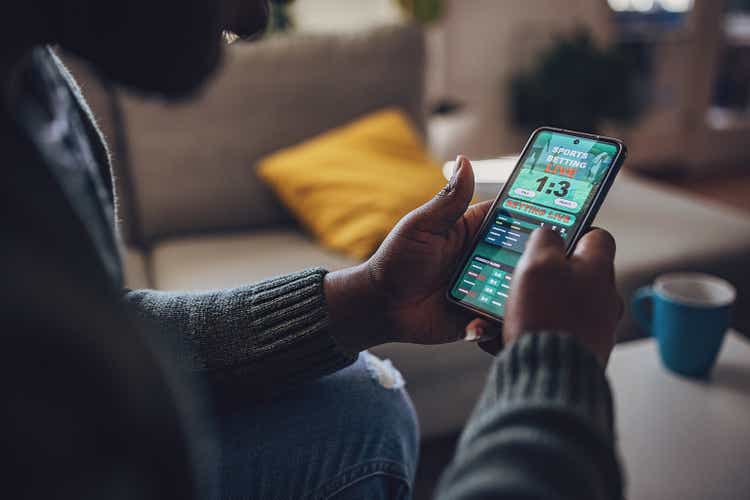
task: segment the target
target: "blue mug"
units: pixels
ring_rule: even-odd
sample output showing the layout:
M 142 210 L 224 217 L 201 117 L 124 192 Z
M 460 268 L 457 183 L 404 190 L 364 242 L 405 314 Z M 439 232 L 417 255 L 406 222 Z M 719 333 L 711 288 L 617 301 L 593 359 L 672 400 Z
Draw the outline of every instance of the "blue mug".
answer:
M 632 302 L 633 315 L 643 328 L 656 338 L 662 361 L 667 368 L 682 375 L 694 377 L 704 377 L 709 373 L 715 362 L 726 332 L 730 324 L 731 309 L 736 297 L 736 290 L 730 283 L 718 277 L 699 273 L 673 273 L 658 277 L 652 286 L 644 287 L 635 292 Z M 650 317 L 646 308 L 646 302 L 651 302 L 652 309 Z

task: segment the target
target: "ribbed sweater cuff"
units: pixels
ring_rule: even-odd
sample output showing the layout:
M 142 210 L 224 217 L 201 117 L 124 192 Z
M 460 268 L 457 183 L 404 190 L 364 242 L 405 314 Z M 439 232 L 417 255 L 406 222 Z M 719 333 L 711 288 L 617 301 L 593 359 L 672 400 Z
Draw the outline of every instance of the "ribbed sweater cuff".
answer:
M 595 357 L 571 336 L 552 332 L 538 332 L 524 335 L 500 356 L 491 376 L 496 377 L 497 399 L 502 407 L 510 413 L 514 410 L 547 408 L 551 411 L 558 409 L 568 414 L 574 414 L 592 426 L 602 438 L 611 444 L 614 438 L 611 392 L 602 368 Z
M 320 268 L 314 268 L 263 283 L 256 287 L 250 301 L 250 312 L 252 316 L 252 329 L 257 332 L 262 332 L 262 337 L 268 340 L 268 344 L 261 346 L 260 353 L 267 349 L 280 352 L 292 350 L 299 361 L 312 359 L 317 367 L 324 365 L 339 368 L 356 360 L 356 354 L 347 353 L 335 342 L 329 331 L 329 320 L 323 287 L 323 280 L 328 271 Z
M 350 364 L 356 360 L 357 355 L 344 351 L 335 341 L 329 332 L 329 321 L 323 288 L 323 279 L 327 273 L 324 269 L 316 268 L 266 281 L 251 287 L 245 301 L 246 315 L 249 319 L 243 346 L 239 350 L 244 353 L 241 360 L 236 360 L 230 374 L 234 377 L 241 376 L 244 380 L 252 379 L 260 383 L 259 377 L 270 386 L 284 385 L 314 379 L 333 372 Z

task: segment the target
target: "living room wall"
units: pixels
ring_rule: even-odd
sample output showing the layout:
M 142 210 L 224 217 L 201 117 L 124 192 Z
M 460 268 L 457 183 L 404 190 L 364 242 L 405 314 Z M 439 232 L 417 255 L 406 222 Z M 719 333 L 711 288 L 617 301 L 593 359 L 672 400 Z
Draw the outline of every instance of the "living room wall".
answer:
M 446 0 L 444 16 L 438 24 L 428 27 L 428 69 L 427 94 L 432 101 L 447 98 L 463 103 L 466 116 L 457 118 L 455 134 L 467 137 L 461 150 L 474 156 L 491 156 L 516 152 L 525 138 L 510 125 L 506 101 L 506 85 L 511 76 L 535 57 L 538 51 L 560 34 L 582 26 L 592 31 L 597 39 L 606 40 L 611 34 L 610 12 L 604 0 L 566 0 L 562 13 L 559 0 Z M 398 22 L 402 19 L 394 0 L 297 0 L 293 8 L 297 29 L 304 32 L 335 31 L 356 31 L 379 25 Z
M 526 138 L 512 127 L 507 104 L 507 85 L 511 77 L 535 58 L 539 50 L 548 45 L 560 34 L 582 26 L 592 31 L 597 39 L 606 40 L 611 34 L 608 8 L 603 0 L 578 0 L 565 2 L 561 12 L 561 2 L 554 0 L 448 0 L 444 22 L 446 54 L 446 89 L 449 94 L 465 102 L 477 114 L 476 139 L 473 147 L 478 155 L 515 153 Z

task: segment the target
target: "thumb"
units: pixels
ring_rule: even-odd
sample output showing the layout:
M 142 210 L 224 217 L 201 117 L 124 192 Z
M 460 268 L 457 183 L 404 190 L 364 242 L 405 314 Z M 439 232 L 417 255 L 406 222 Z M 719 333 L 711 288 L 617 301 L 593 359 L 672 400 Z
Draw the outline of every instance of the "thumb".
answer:
M 417 210 L 415 214 L 415 225 L 418 230 L 434 233 L 447 233 L 461 216 L 466 212 L 474 194 L 474 172 L 469 159 L 459 154 L 456 163 L 453 174 L 447 185 L 428 202 Z

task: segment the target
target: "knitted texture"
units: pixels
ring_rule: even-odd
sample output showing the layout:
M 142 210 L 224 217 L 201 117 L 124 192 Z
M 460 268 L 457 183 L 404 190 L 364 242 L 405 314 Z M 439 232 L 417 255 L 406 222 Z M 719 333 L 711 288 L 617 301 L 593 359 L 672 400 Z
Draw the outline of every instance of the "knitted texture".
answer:
M 124 298 L 136 315 L 146 322 L 146 333 L 156 332 L 171 350 L 175 350 L 188 367 L 231 385 L 257 385 L 265 388 L 312 379 L 337 370 L 354 361 L 357 356 L 342 351 L 328 333 L 328 319 L 322 284 L 325 270 L 312 269 L 249 286 L 203 293 L 175 293 L 146 290 L 127 292 Z M 111 175 L 108 154 L 90 111 L 72 77 L 48 48 L 34 50 L 22 75 L 24 86 L 18 91 L 17 114 L 38 152 L 40 163 L 24 171 L 52 172 L 77 219 L 75 225 L 83 235 L 76 240 L 79 255 L 86 255 L 85 275 L 96 274 L 102 267 L 106 272 L 107 288 L 120 291 L 122 284 L 122 268 L 115 225 Z M 66 133 L 58 138 L 60 129 Z
M 194 370 L 205 372 L 214 378 L 224 380 L 241 376 L 245 384 L 275 386 L 318 377 L 344 367 L 356 359 L 356 355 L 340 349 L 328 332 L 329 322 L 323 290 L 323 281 L 326 271 L 319 269 L 311 269 L 297 273 L 272 279 L 253 285 L 230 289 L 198 293 L 178 293 L 147 290 L 131 291 L 126 294 L 126 299 L 137 313 L 155 329 L 171 340 L 178 338 L 183 340 L 183 355 Z
M 446 472 L 441 482 L 438 498 L 544 498 L 607 499 L 622 498 L 622 481 L 614 450 L 614 438 L 611 394 L 603 371 L 595 357 L 570 336 L 547 332 L 523 335 L 499 356 L 493 366 L 484 392 L 462 436 L 454 462 Z

